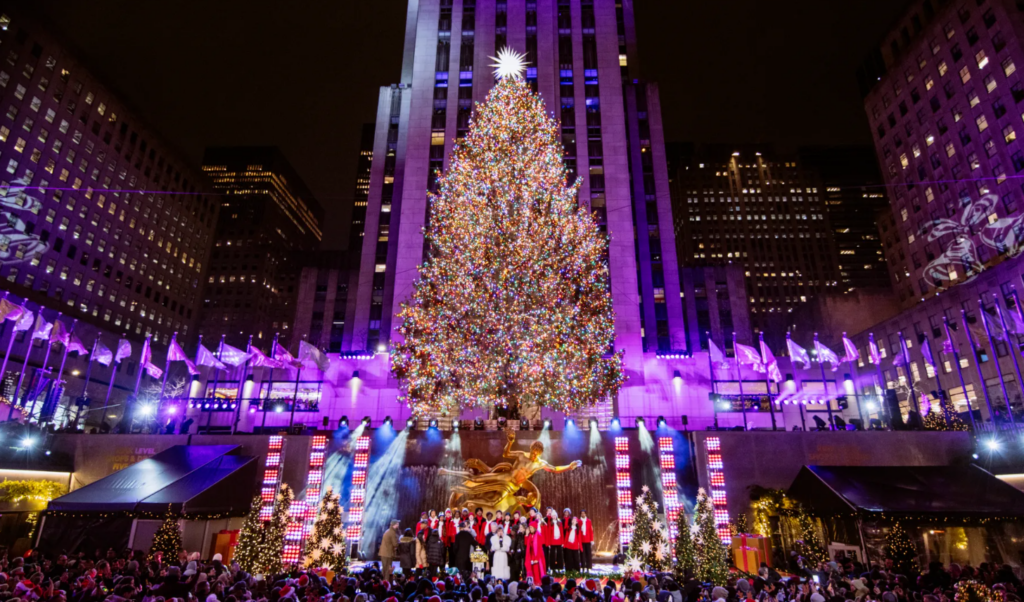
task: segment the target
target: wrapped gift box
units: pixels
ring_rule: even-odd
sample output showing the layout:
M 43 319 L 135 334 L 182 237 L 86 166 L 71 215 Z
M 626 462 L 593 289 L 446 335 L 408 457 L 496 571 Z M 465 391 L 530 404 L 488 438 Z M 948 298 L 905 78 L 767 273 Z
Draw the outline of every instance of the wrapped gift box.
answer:
M 759 535 L 747 534 L 740 534 L 732 536 L 731 548 L 734 549 L 744 547 L 754 548 L 757 552 L 759 557 L 757 567 L 762 562 L 766 563 L 769 567 L 773 567 L 773 562 L 770 539 Z
M 756 574 L 760 565 L 758 557 L 758 552 L 755 548 L 747 547 L 732 547 L 734 565 L 740 570 L 752 574 Z

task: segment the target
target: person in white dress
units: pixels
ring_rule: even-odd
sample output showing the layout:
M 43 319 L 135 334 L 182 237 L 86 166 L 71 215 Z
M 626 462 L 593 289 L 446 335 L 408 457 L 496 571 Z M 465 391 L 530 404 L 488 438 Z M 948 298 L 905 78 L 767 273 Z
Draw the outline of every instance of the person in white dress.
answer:
M 508 555 L 511 545 L 511 539 L 507 533 L 501 529 L 495 531 L 490 540 L 493 557 L 491 572 L 496 579 L 506 580 L 510 579 L 510 568 L 508 562 Z

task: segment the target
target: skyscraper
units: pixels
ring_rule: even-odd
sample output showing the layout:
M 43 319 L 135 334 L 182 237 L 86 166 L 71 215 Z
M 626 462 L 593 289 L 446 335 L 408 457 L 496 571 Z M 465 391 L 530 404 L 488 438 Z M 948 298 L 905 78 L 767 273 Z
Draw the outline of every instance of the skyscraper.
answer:
M 789 312 L 812 296 L 838 290 L 840 280 L 836 251 L 820 178 L 802 166 L 797 156 L 778 154 L 771 146 L 705 145 L 679 149 L 679 157 L 672 162 L 679 167 L 673 178 L 677 243 L 683 267 L 738 265 L 744 266 L 752 327 L 776 338 L 784 334 Z
M 244 345 L 251 333 L 254 344 L 267 344 L 278 331 L 283 345 L 289 344 L 298 290 L 299 254 L 319 250 L 324 212 L 298 175 L 278 149 L 273 147 L 238 147 L 234 148 L 208 148 L 204 156 L 203 169 L 211 178 L 215 190 L 221 194 L 221 207 L 204 298 L 200 333 L 209 340 L 224 335 L 231 345 Z
M 360 149 L 357 164 L 356 179 L 353 191 L 353 200 L 351 214 L 351 223 L 347 247 L 349 262 L 354 267 L 358 267 L 365 232 L 364 231 L 372 170 L 375 124 L 370 123 L 362 125 Z
M 840 292 L 844 293 L 859 289 L 889 290 L 890 284 L 876 221 L 879 213 L 888 210 L 888 202 L 873 150 L 870 146 L 841 146 L 837 147 L 805 147 L 798 150 L 801 165 L 819 176 L 823 189 L 823 196 L 839 257 Z
M 52 309 L 112 331 L 154 335 L 154 339 L 166 344 L 175 330 L 183 340 L 194 336 L 202 284 L 219 204 L 207 194 L 203 176 L 181 161 L 158 134 L 152 130 L 51 34 L 48 26 L 30 15 L 5 9 L 0 15 L 0 44 L 6 60 L 0 66 L 0 201 L 3 217 L 0 229 L 0 273 L 6 289 Z
M 1024 86 L 1016 65 L 1024 65 L 1024 25 L 1020 22 L 1020 4 L 1010 0 L 958 3 L 935 0 L 914 1 L 859 72 L 866 110 L 894 216 L 901 260 L 890 262 L 892 284 L 904 307 L 911 307 L 1019 253 L 1021 202 L 1022 191 L 1016 178 L 1024 168 L 1024 155 L 1016 131 L 1020 129 Z
M 382 89 L 378 109 L 364 239 L 376 241 L 362 246 L 358 287 L 349 300 L 354 304 L 353 328 L 345 328 L 343 351 L 385 350 L 399 325 L 394 317 L 410 293 L 425 252 L 422 230 L 429 222 L 428 190 L 433 190 L 455 141 L 467 134 L 474 101 L 483 101 L 495 80 L 490 64 L 497 50 L 507 46 L 528 56 L 527 82 L 542 96 L 548 109 L 560 120 L 570 178 L 582 177 L 579 203 L 593 211 L 602 229 L 610 235 L 609 272 L 616 317 L 616 349 L 625 349 L 625 368 L 632 376 L 623 395 L 642 394 L 646 356 L 688 349 L 682 307 L 657 86 L 639 81 L 631 2 L 611 0 L 422 0 L 409 2 L 401 82 Z

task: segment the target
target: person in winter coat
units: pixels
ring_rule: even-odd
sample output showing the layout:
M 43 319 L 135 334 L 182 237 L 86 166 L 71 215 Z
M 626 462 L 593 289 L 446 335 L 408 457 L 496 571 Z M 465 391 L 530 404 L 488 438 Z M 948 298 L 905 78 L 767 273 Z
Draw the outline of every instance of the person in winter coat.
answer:
M 438 530 L 432 530 L 429 535 L 427 541 L 427 549 L 428 575 L 432 576 L 438 574 L 439 569 L 443 568 L 445 561 L 445 546 L 442 542 Z
M 428 551 L 427 553 L 429 535 L 433 531 L 427 527 L 418 532 L 415 539 L 415 564 L 419 575 L 428 568 Z
M 399 541 L 397 552 L 400 566 L 404 575 L 410 576 L 415 565 L 415 541 L 413 537 L 412 529 L 406 528 L 403 533 Z

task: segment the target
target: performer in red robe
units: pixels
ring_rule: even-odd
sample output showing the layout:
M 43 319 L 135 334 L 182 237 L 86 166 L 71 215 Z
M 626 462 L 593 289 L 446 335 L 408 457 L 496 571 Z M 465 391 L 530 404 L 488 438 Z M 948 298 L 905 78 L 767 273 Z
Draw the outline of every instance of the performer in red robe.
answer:
M 586 510 L 580 510 L 580 517 L 579 525 L 582 547 L 581 552 L 581 569 L 587 571 L 593 569 L 592 548 L 594 537 L 594 528 L 591 519 L 588 518 Z
M 541 529 L 544 544 L 547 546 L 547 565 L 554 570 L 559 570 L 563 568 L 562 555 L 563 550 L 564 534 L 560 520 L 554 508 L 549 507 L 548 512 Z
M 450 509 L 446 509 L 443 520 L 439 521 L 440 529 L 440 537 L 445 550 L 445 556 L 446 564 L 450 564 L 452 561 L 453 548 L 457 531 L 457 520 L 453 517 Z
M 579 519 L 576 517 L 567 518 L 568 523 L 564 536 L 563 550 L 565 566 L 565 570 L 579 572 L 580 570 L 580 553 L 582 546 L 582 539 L 579 528 Z
M 546 573 L 546 567 L 542 542 L 542 535 L 538 533 L 534 524 L 530 524 L 525 541 L 526 552 L 525 561 L 525 577 L 533 577 L 533 582 L 535 586 L 539 586 L 543 577 Z

